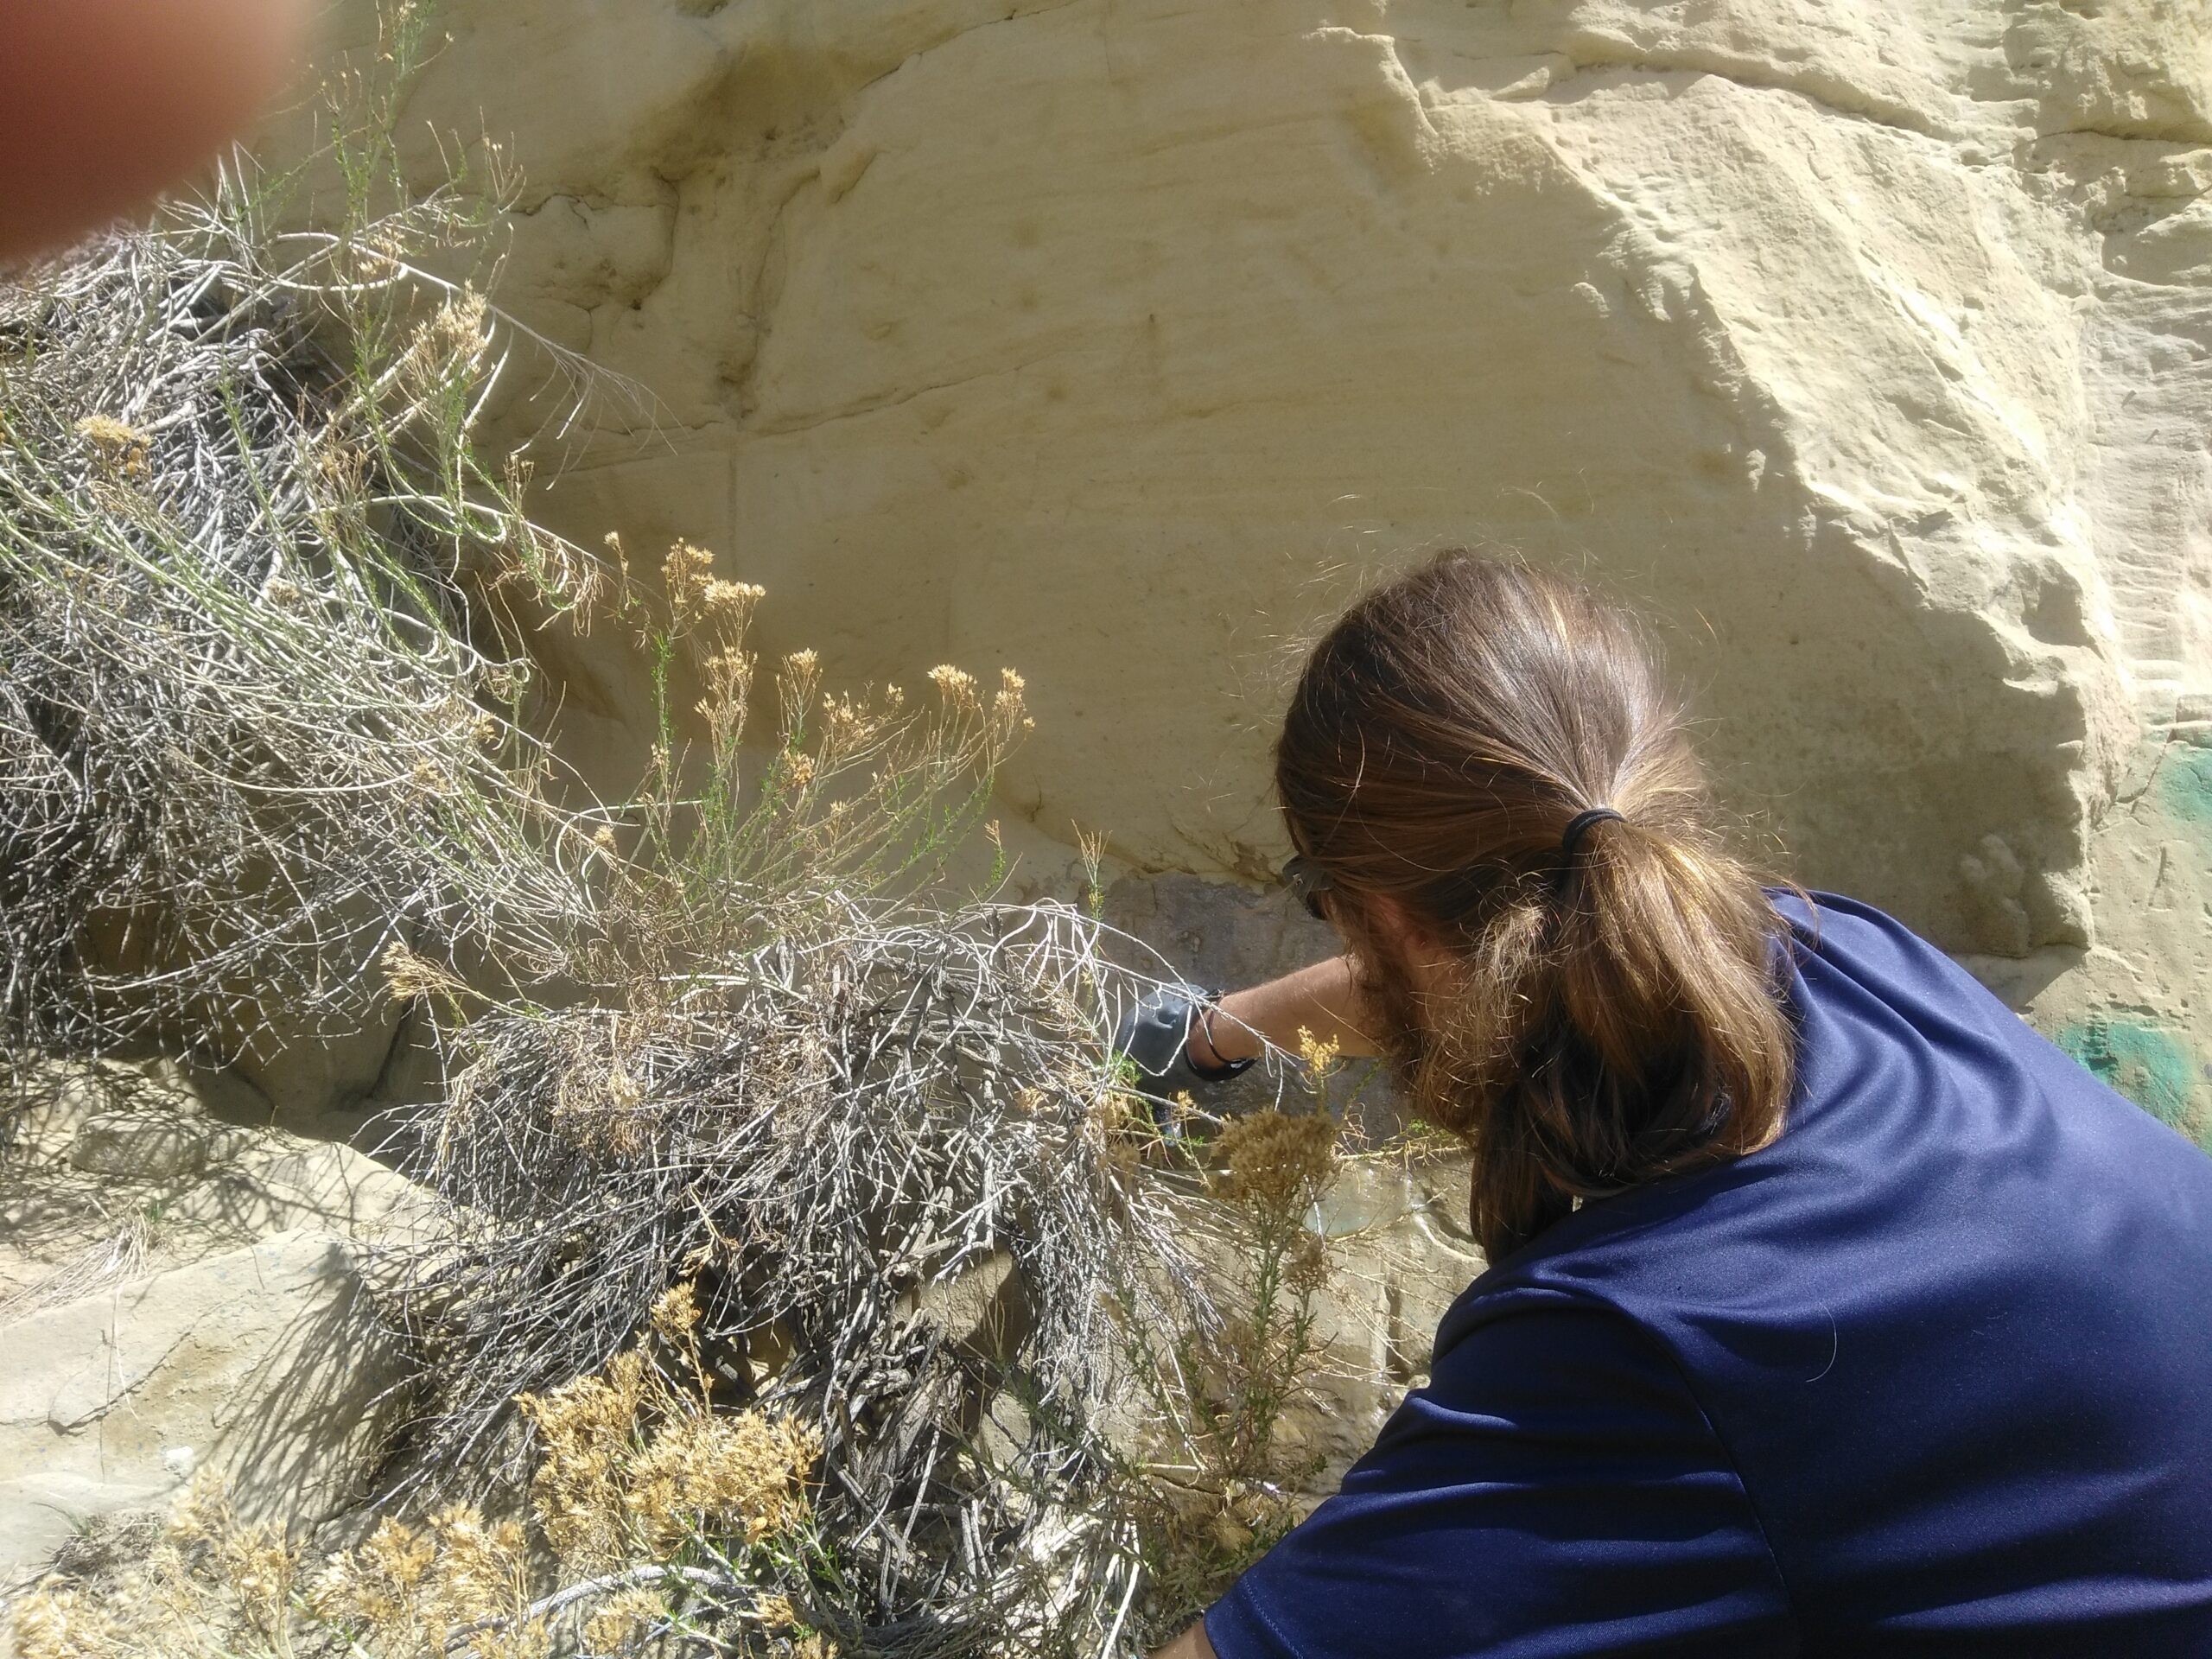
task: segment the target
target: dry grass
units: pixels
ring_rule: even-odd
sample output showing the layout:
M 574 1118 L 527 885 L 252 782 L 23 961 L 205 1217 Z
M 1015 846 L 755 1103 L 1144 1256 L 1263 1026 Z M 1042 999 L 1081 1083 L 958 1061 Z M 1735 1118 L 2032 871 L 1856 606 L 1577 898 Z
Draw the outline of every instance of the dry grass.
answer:
M 776 1646 L 831 1652 L 777 1584 L 788 1580 L 803 1594 L 820 1550 L 808 1484 L 821 1448 L 810 1429 L 759 1412 L 715 1413 L 706 1400 L 689 1295 L 679 1287 L 658 1304 L 649 1333 L 689 1375 L 672 1382 L 641 1346 L 524 1408 L 541 1428 L 543 1452 L 531 1489 L 531 1528 L 459 1502 L 438 1505 L 415 1524 L 386 1516 L 359 1545 L 318 1560 L 274 1525 L 241 1522 L 219 1484 L 199 1481 L 181 1499 L 152 1548 L 97 1585 L 49 1581 L 16 1605 L 9 1630 L 17 1659 L 184 1659 L 342 1652 L 382 1659 L 457 1655 L 474 1659 L 550 1659 L 556 1653 L 671 1651 L 671 1640 L 728 1652 L 754 1635 Z M 532 1529 L 554 1558 L 532 1550 Z

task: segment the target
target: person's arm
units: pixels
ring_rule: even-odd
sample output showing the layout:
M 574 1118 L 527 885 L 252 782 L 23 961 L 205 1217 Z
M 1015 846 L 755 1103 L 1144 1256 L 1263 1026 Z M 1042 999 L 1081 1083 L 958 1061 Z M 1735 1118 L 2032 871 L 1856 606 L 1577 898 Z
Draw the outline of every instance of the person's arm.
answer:
M 1446 1318 L 1430 1385 L 1412 1392 L 1334 1495 L 1243 1575 L 1205 1617 L 1206 1639 L 1217 1659 L 1288 1659 L 1317 1655 L 1427 1659 L 1510 1652 L 1598 1659 L 1662 1652 L 1719 1659 L 1783 1659 L 1801 1650 L 1791 1602 L 1736 1465 L 1676 1364 L 1656 1340 L 1614 1309 L 1533 1290 L 1478 1298 Z M 1181 1659 L 1208 1650 L 1176 1645 L 1166 1651 Z
M 1255 1057 L 1263 1052 L 1262 1039 L 1295 1052 L 1301 1027 L 1322 1042 L 1335 1041 L 1346 1056 L 1369 1056 L 1378 1052 L 1380 1025 L 1358 991 L 1351 958 L 1339 956 L 1268 982 L 1223 996 L 1206 1021 L 1194 1024 L 1188 1046 L 1192 1059 L 1204 1069 Z
M 1173 1641 L 1154 1653 L 1149 1659 L 1217 1659 L 1207 1636 L 1204 1624 L 1200 1623 L 1193 1625 Z

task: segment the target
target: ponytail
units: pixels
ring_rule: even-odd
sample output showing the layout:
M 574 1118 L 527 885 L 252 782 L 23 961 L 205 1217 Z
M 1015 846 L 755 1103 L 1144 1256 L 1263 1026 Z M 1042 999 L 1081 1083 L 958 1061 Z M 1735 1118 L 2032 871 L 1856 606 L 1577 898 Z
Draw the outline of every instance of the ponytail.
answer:
M 1778 1134 L 1790 1089 L 1795 1034 L 1779 989 L 1777 944 L 1783 927 L 1751 871 L 1726 849 L 1678 708 L 1662 686 L 1650 649 L 1629 620 L 1580 588 L 1499 559 L 1452 552 L 1365 597 L 1317 646 L 1305 668 L 1277 749 L 1277 785 L 1294 842 L 1332 876 L 1331 914 L 1347 935 L 1419 1115 L 1466 1136 L 1473 1154 L 1472 1229 L 1496 1260 L 1586 1199 L 1758 1149 Z M 1384 899 L 1443 949 L 1446 985 L 1418 996 L 1377 925 Z

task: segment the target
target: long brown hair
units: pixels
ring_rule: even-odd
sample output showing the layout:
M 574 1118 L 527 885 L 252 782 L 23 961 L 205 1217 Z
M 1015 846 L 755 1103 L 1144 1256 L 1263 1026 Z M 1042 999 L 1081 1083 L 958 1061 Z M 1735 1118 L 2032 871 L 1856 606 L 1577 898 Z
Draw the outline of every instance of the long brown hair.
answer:
M 1392 1011 L 1414 1110 L 1468 1137 L 1475 1158 L 1471 1211 L 1476 1237 L 1495 1260 L 1589 1198 L 1758 1148 L 1777 1135 L 1790 1088 L 1795 1035 L 1777 975 L 1781 925 L 1751 869 L 1727 850 L 1678 704 L 1662 682 L 1652 648 L 1630 619 L 1580 586 L 1503 558 L 1453 550 L 1369 594 L 1312 651 L 1277 746 L 1276 785 L 1293 842 L 1330 879 L 1329 913 L 1348 936 L 1373 1001 Z M 1448 953 L 1450 990 L 1411 1017 L 1412 987 L 1376 926 L 1376 899 L 1394 899 Z M 1562 838 L 1577 816 L 1603 806 L 1621 815 L 1586 823 L 1570 856 Z

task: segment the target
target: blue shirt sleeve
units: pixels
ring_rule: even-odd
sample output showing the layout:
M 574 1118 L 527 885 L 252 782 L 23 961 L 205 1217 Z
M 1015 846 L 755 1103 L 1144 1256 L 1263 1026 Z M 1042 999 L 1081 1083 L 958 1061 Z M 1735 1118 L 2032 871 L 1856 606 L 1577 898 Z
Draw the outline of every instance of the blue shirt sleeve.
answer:
M 1581 1659 L 1615 1655 L 1786 1656 L 1798 1651 L 1788 1599 L 1748 1495 L 1706 1416 L 1665 1352 L 1624 1316 L 1604 1307 L 1541 1293 L 1478 1299 L 1471 1319 L 1437 1360 L 1430 1386 L 1410 1394 L 1340 1490 L 1243 1577 L 1206 1617 L 1207 1633 L 1220 1659 L 1319 1659 L 1370 1655 L 1395 1659 Z

